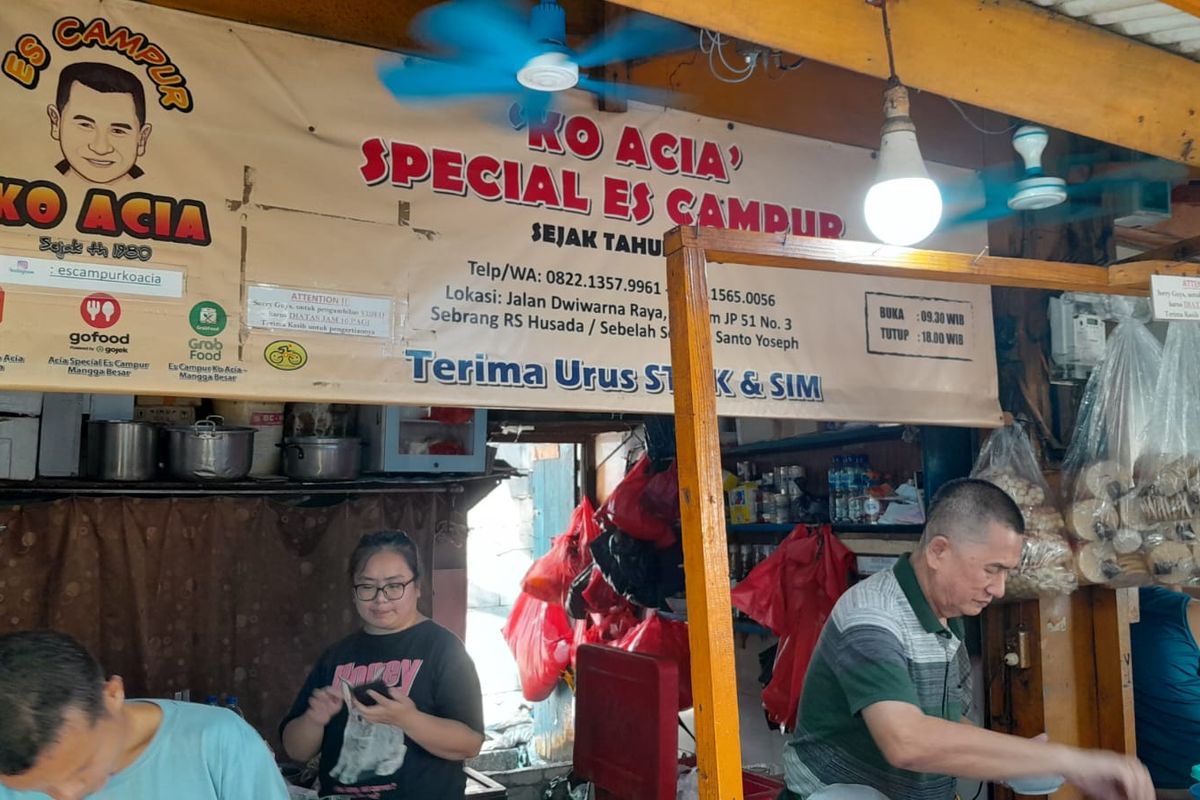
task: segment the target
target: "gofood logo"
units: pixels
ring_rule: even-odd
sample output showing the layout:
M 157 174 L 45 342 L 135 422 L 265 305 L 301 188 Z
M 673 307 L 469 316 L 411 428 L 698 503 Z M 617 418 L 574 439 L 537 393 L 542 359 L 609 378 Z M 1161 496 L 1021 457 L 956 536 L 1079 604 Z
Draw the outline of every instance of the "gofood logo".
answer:
M 131 340 L 130 334 L 107 334 L 96 332 L 73 332 L 69 334 L 70 349 L 93 351 L 106 354 L 117 354 L 128 353 Z

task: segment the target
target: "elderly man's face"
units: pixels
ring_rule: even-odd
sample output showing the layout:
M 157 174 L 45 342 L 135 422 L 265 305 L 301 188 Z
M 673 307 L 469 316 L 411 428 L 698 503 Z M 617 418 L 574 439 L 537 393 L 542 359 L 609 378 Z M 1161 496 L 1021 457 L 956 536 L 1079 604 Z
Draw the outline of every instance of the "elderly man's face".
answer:
M 48 108 L 53 138 L 59 141 L 64 156 L 72 169 L 92 183 L 109 183 L 127 174 L 144 153 L 151 126 L 139 123 L 132 95 L 124 92 L 99 92 L 75 81 L 71 86 L 67 103 L 60 109 L 53 105 Z
M 939 615 L 948 619 L 959 616 L 976 616 L 993 601 L 1003 597 L 1008 575 L 1020 565 L 1024 537 L 1008 527 L 990 520 L 981 537 L 964 536 L 953 542 L 944 537 L 936 537 L 928 545 L 926 554 L 933 576 L 930 599 Z
M 124 695 L 119 678 L 112 678 L 105 688 L 105 713 L 91 723 L 79 708 L 68 708 L 59 727 L 55 741 L 40 753 L 32 768 L 18 776 L 0 776 L 0 784 L 12 790 L 44 793 L 54 800 L 81 800 L 100 790 L 117 770 L 118 763 L 124 751 L 125 737 L 120 710 Z

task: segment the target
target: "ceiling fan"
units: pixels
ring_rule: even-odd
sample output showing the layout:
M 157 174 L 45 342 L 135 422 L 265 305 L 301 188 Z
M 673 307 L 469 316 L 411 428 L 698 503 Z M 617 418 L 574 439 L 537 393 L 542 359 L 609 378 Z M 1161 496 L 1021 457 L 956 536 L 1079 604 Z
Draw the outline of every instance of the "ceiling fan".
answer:
M 1114 203 L 1105 199 L 1128 190 L 1164 185 L 1168 194 L 1170 186 L 1187 181 L 1187 168 L 1180 164 L 1153 158 L 1118 162 L 1102 161 L 1101 155 L 1076 155 L 1063 158 L 1059 166 L 1069 178 L 1047 174 L 1042 165 L 1042 155 L 1049 141 L 1049 133 L 1040 125 L 1023 125 L 1014 131 L 1012 144 L 1025 166 L 1014 176 L 1012 166 L 985 169 L 966 181 L 943 182 L 940 188 L 948 212 L 941 225 L 943 229 L 970 223 L 987 222 L 1025 212 L 1033 212 L 1043 224 L 1063 224 L 1115 212 Z M 1087 177 L 1077 181 L 1069 176 L 1080 172 Z
M 576 51 L 566 46 L 566 14 L 556 0 L 539 0 L 525 20 L 519 8 L 506 0 L 452 0 L 424 10 L 413 19 L 412 35 L 441 56 L 384 60 L 377 69 L 381 82 L 394 96 L 403 101 L 448 101 L 478 97 L 510 97 L 519 103 L 510 114 L 510 123 L 536 125 L 543 123 L 557 93 L 576 88 L 614 99 L 643 99 L 660 103 L 665 93 L 597 79 L 584 72 L 593 67 L 686 49 L 699 41 L 691 28 L 651 15 L 632 13 Z

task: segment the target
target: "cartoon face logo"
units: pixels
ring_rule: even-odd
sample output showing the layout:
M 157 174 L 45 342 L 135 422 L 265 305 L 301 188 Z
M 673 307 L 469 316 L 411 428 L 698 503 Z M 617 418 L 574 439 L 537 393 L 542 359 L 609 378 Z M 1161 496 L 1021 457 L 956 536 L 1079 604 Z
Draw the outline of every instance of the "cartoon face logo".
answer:
M 136 162 L 145 153 L 152 126 L 146 123 L 146 104 L 143 86 L 135 75 L 121 68 L 98 62 L 82 62 L 66 66 L 60 74 L 55 103 L 47 108 L 53 139 L 59 142 L 64 159 L 56 166 L 61 174 L 73 171 L 92 183 L 108 184 L 126 176 L 135 179 L 143 174 Z

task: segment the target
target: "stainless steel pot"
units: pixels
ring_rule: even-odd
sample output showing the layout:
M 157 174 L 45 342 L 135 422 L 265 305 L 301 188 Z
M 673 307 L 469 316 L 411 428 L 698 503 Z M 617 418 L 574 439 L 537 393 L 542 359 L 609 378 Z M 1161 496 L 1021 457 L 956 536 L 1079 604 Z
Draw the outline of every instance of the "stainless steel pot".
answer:
M 343 481 L 354 480 L 359 476 L 362 460 L 362 442 L 359 438 L 337 437 L 291 437 L 282 442 L 284 461 L 284 473 L 290 478 L 303 481 Z
M 87 454 L 87 475 L 92 478 L 107 481 L 146 481 L 154 478 L 157 465 L 157 432 L 155 426 L 148 422 L 111 420 L 89 420 L 88 425 Z
M 167 468 L 172 477 L 180 480 L 203 481 L 239 480 L 246 477 L 250 471 L 253 457 L 253 442 L 256 429 L 251 427 L 226 426 L 220 416 L 211 416 L 190 426 L 173 426 L 166 429 L 167 445 Z

